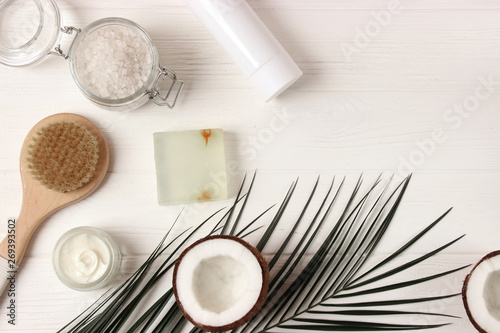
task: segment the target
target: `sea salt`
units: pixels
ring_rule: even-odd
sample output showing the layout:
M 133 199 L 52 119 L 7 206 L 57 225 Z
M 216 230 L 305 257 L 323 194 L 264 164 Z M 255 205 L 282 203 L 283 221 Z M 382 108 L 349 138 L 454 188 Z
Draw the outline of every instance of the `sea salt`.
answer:
M 108 25 L 96 30 L 84 39 L 77 52 L 77 67 L 79 79 L 88 91 L 102 98 L 111 99 L 117 99 L 129 97 L 142 88 L 152 73 L 152 54 L 150 46 L 146 39 L 136 31 L 131 28 L 120 25 Z

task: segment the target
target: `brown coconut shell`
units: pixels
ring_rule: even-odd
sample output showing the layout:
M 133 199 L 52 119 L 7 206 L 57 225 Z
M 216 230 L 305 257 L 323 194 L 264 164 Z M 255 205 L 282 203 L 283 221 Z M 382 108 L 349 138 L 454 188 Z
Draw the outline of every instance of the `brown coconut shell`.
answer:
M 225 235 L 213 235 L 201 239 L 197 241 L 184 250 L 179 257 L 174 268 L 173 277 L 173 289 L 176 300 L 179 307 L 186 319 L 199 328 L 209 332 L 218 332 L 236 329 L 249 321 L 259 313 L 266 299 L 270 280 L 268 264 L 260 252 L 254 247 L 242 239 L 235 236 Z M 181 300 L 179 299 L 177 291 L 177 276 L 178 268 L 186 254 L 192 249 L 201 243 L 215 239 L 226 239 L 236 241 L 251 251 L 258 261 L 262 272 L 262 287 L 258 299 L 251 309 L 242 317 L 238 320 L 229 324 L 221 326 L 212 326 L 197 322 L 187 313 Z
M 489 333 L 483 329 L 475 320 L 470 310 L 466 295 L 470 278 L 478 266 L 485 261 L 497 256 L 500 255 L 500 250 L 498 250 L 490 253 L 485 256 L 478 262 L 476 264 L 465 278 L 462 289 L 462 299 L 466 313 L 470 321 L 477 330 L 481 333 Z

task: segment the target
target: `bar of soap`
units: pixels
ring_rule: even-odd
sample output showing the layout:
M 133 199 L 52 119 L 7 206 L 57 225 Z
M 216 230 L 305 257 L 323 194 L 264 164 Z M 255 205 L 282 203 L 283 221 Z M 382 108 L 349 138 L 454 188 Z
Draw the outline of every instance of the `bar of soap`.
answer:
M 223 129 L 203 129 L 197 130 L 162 132 L 154 133 L 154 145 L 157 181 L 158 201 L 160 205 L 187 203 L 227 199 L 227 178 L 225 162 Z

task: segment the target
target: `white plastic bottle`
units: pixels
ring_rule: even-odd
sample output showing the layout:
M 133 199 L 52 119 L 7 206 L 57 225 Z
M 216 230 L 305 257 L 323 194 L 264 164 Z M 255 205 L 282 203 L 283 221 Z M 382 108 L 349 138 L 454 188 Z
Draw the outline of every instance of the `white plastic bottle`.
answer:
M 267 101 L 278 95 L 289 87 L 301 76 L 302 72 L 292 59 L 251 8 L 244 0 L 185 0 L 186 3 L 198 17 L 238 67 L 245 77 L 260 93 Z

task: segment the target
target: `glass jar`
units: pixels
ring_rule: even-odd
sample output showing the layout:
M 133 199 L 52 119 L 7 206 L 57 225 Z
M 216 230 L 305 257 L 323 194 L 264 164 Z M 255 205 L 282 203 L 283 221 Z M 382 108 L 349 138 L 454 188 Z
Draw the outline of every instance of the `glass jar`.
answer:
M 57 55 L 69 60 L 71 73 L 76 84 L 84 95 L 91 101 L 97 105 L 108 110 L 125 111 L 136 109 L 149 100 L 160 106 L 174 107 L 184 84 L 171 69 L 160 65 L 159 56 L 156 46 L 145 30 L 137 24 L 124 18 L 105 18 L 94 22 L 82 29 L 69 26 L 62 27 L 60 13 L 54 0 L 6 0 L 0 2 L 0 64 L 17 67 L 33 65 L 39 63 L 49 55 Z M 141 45 L 148 50 L 138 49 L 150 54 L 151 63 L 139 64 L 148 70 L 148 76 L 141 80 L 141 86 L 127 87 L 129 94 L 118 96 L 108 96 L 104 94 L 100 94 L 87 83 L 93 80 L 85 80 L 80 69 L 86 66 L 78 66 L 86 60 L 82 58 L 82 49 L 89 45 L 88 41 L 93 35 L 102 33 L 111 27 L 128 30 L 141 41 Z M 70 44 L 67 53 L 63 51 L 60 44 L 61 37 L 69 34 L 73 39 Z M 164 93 L 160 90 L 160 85 L 168 77 L 171 81 Z M 99 78 L 95 74 L 93 79 L 102 79 L 102 71 L 97 71 Z M 118 39 L 114 40 L 110 37 L 107 42 L 121 43 Z M 119 68 L 127 71 L 131 68 Z M 108 75 L 116 74 L 115 70 Z
M 0 2 L 0 63 L 10 66 L 29 66 L 40 62 L 46 58 L 57 43 L 60 37 L 61 17 L 56 3 L 52 0 L 6 0 Z
M 174 72 L 165 67 L 161 67 L 159 63 L 159 54 L 152 40 L 145 30 L 137 24 L 129 20 L 121 18 L 105 18 L 92 23 L 80 31 L 75 38 L 71 46 L 68 54 L 72 76 L 77 85 L 86 97 L 96 104 L 107 109 L 121 111 L 128 111 L 136 108 L 151 100 L 159 105 L 165 105 L 173 107 L 180 91 L 178 90 L 171 106 L 167 101 L 168 96 L 172 91 L 176 82 L 180 82 L 182 86 L 182 81 L 178 81 Z M 97 43 L 99 41 L 88 42 L 93 35 L 98 34 L 105 31 L 110 28 L 123 28 L 125 32 L 128 30 L 136 37 L 140 37 L 144 44 L 148 48 L 147 55 L 151 56 L 151 61 L 144 65 L 148 71 L 147 79 L 145 78 L 143 84 L 128 95 L 117 98 L 110 98 L 102 96 L 90 89 L 88 84 L 86 84 L 81 72 L 83 68 L 87 68 L 83 55 L 85 51 L 81 49 Z M 159 87 L 160 79 L 165 79 L 167 76 L 171 79 L 172 83 L 165 97 L 161 97 Z M 116 74 L 116 71 L 110 69 L 110 74 Z M 85 64 L 80 67 L 80 63 Z
M 98 289 L 103 287 L 113 280 L 119 269 L 121 261 L 121 255 L 119 247 L 113 239 L 105 232 L 97 228 L 85 226 L 87 227 L 78 227 L 70 230 L 61 236 L 53 250 L 52 259 L 53 267 L 58 277 L 66 286 L 79 291 L 88 291 Z

